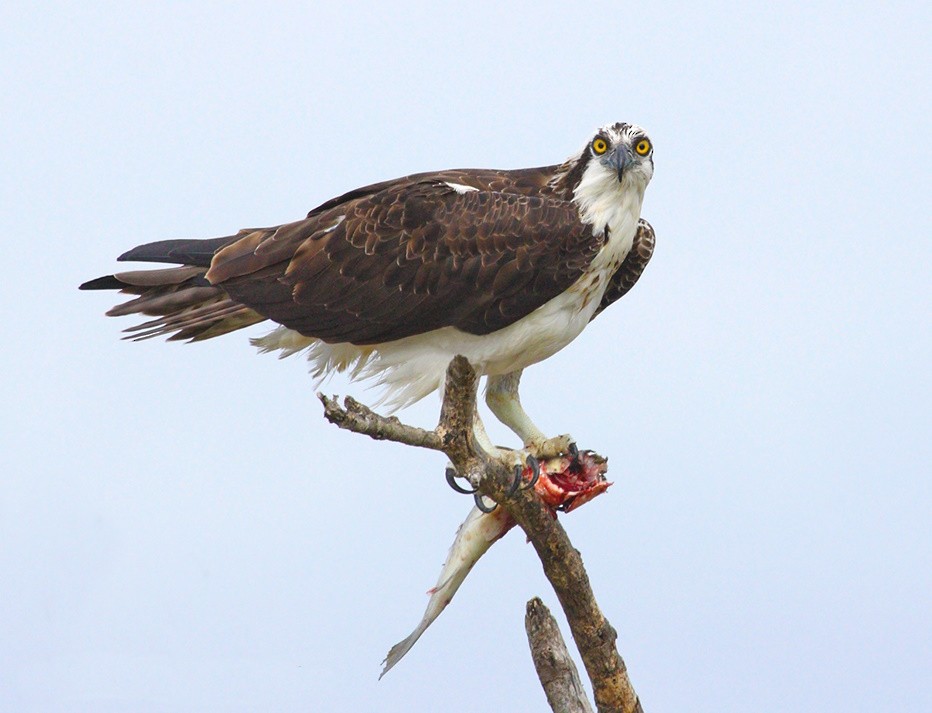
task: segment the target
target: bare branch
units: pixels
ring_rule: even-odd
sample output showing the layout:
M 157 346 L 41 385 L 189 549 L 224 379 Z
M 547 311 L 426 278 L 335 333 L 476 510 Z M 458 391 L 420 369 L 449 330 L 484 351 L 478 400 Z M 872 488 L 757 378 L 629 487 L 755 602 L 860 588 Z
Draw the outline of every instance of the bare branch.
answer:
M 522 528 L 541 559 L 545 574 L 556 592 L 593 687 L 598 713 L 644 713 L 629 678 L 624 662 L 615 647 L 616 633 L 597 605 L 580 555 L 552 511 L 532 489 L 520 489 L 512 495 L 507 495 L 513 480 L 513 464 L 490 456 L 476 444 L 473 427 L 478 376 L 463 356 L 457 356 L 449 366 L 440 423 L 434 432 L 405 425 L 396 418 L 383 417 L 351 398 L 345 399 L 343 408 L 334 400 L 319 394 L 328 420 L 340 427 L 372 437 L 445 452 L 459 473 L 478 485 L 480 492 L 496 501 Z
M 341 428 L 369 436 L 377 440 L 388 440 L 408 445 L 443 451 L 443 444 L 437 433 L 401 423 L 397 417 L 383 417 L 349 396 L 344 399 L 344 406 L 340 406 L 336 398 L 329 398 L 318 392 L 318 397 L 324 405 L 326 419 Z
M 546 575 L 558 597 L 593 687 L 596 706 L 600 713 L 642 713 L 642 708 L 628 676 L 625 664 L 615 646 L 617 634 L 598 607 L 579 553 L 572 545 L 563 527 L 532 490 L 520 490 L 509 499 L 500 499 L 503 494 L 500 483 L 496 483 L 496 489 L 490 495 L 500 503 L 519 524 L 538 553 Z
M 535 597 L 527 603 L 525 625 L 534 664 L 549 704 L 554 713 L 592 713 L 592 709 L 587 698 L 576 667 L 561 635 L 556 621 L 548 609 L 539 598 Z
M 478 376 L 465 357 L 457 356 L 451 362 L 447 370 L 443 403 L 436 432 L 442 439 L 444 452 L 448 455 L 459 473 L 464 476 L 477 485 L 481 477 L 481 472 L 489 461 L 486 453 L 477 444 L 475 440 L 474 423 L 476 415 L 476 401 Z

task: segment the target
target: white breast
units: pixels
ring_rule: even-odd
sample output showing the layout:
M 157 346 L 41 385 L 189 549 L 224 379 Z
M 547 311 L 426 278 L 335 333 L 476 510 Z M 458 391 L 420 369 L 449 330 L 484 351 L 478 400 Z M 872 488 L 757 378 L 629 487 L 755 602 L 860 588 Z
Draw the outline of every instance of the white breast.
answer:
M 615 180 L 614 185 L 597 185 L 584 179 L 575 195 L 584 221 L 590 224 L 596 236 L 608 229 L 608 240 L 592 262 L 589 270 L 569 289 L 513 324 L 487 335 L 474 335 L 449 327 L 371 347 L 359 347 L 349 344 L 330 344 L 300 335 L 282 326 L 254 343 L 264 351 L 281 350 L 283 356 L 307 347 L 312 374 L 321 379 L 333 371 L 349 371 L 354 379 L 370 379 L 386 389 L 379 403 L 398 408 L 408 405 L 443 386 L 447 365 L 454 356 L 462 353 L 481 374 L 503 374 L 526 367 L 550 357 L 578 336 L 591 319 L 612 276 L 631 248 L 639 219 L 643 191 L 631 190 Z

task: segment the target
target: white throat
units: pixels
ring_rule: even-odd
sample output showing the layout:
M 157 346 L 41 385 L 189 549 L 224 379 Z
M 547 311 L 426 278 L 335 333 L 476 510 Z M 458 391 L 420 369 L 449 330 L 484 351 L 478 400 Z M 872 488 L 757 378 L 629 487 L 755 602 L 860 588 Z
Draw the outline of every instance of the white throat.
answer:
M 618 181 L 614 173 L 593 162 L 585 169 L 579 184 L 574 191 L 574 201 L 578 206 L 582 222 L 592 225 L 594 235 L 600 235 L 607 226 L 612 233 L 629 227 L 632 231 L 636 228 L 640 215 L 646 184 L 632 175 L 626 175 L 622 181 Z

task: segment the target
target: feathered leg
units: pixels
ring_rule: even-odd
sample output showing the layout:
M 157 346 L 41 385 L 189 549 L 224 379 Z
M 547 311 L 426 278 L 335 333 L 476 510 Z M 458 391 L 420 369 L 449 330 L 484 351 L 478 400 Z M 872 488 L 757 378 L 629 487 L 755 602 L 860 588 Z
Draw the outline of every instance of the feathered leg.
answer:
M 533 423 L 521 405 L 518 390 L 522 370 L 517 370 L 503 375 L 487 376 L 485 399 L 487 404 L 495 416 L 521 439 L 526 449 L 539 459 L 554 457 L 575 451 L 575 445 L 571 436 L 563 435 L 548 439 L 546 435 Z

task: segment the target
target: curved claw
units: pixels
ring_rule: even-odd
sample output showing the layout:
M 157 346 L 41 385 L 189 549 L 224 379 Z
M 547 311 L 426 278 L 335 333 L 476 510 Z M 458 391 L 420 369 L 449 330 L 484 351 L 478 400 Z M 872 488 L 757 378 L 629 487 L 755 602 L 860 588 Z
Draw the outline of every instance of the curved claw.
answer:
M 470 495 L 478 492 L 476 488 L 468 489 L 461 486 L 455 481 L 457 474 L 456 470 L 452 467 L 448 467 L 445 472 L 445 477 L 448 484 L 452 489 L 459 493 Z
M 506 497 L 511 497 L 518 490 L 523 478 L 523 466 L 516 464 L 514 467 L 514 478 L 512 483 L 506 492 Z
M 485 505 L 484 496 L 477 492 L 474 495 L 474 499 L 476 507 L 482 512 L 487 514 L 491 513 L 498 507 L 497 503 L 493 502 L 492 506 Z
M 568 450 L 569 454 L 574 460 L 578 458 L 579 452 L 578 445 L 574 442 L 569 444 Z
M 522 489 L 526 489 L 533 488 L 539 480 L 540 474 L 540 466 L 538 460 L 532 455 L 527 455 L 527 465 L 532 469 L 532 477 L 529 483 L 522 486 Z

